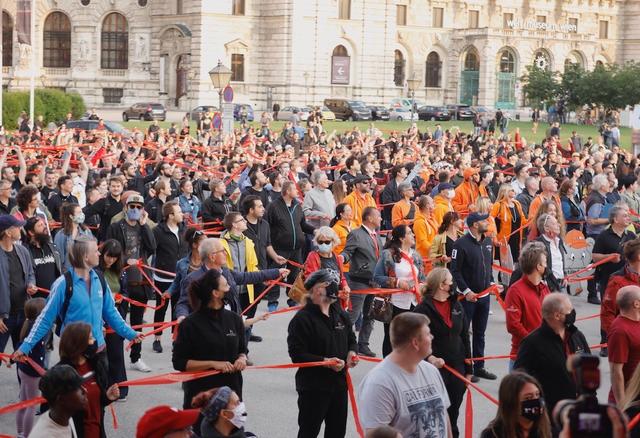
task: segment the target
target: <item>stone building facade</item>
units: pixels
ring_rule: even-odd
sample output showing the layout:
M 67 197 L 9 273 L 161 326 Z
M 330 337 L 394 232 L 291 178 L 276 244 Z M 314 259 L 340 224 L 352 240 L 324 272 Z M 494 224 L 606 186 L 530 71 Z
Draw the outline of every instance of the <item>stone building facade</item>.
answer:
M 568 63 L 577 63 L 590 70 L 598 64 L 640 59 L 640 2 L 636 0 L 36 0 L 36 84 L 40 87 L 54 87 L 81 92 L 89 106 L 124 106 L 139 101 L 159 101 L 170 107 L 188 109 L 201 104 L 218 105 L 218 91 L 213 88 L 208 73 L 220 60 L 233 70 L 232 84 L 237 102 L 252 103 L 258 108 L 269 108 L 274 101 L 282 104 L 317 104 L 327 97 L 348 97 L 379 105 L 408 94 L 408 83 L 415 83 L 417 101 L 435 104 L 462 103 L 513 108 L 524 106 L 519 79 L 530 64 L 562 71 Z M 28 88 L 30 69 L 30 48 L 16 43 L 16 1 L 3 0 L 3 87 L 10 89 Z

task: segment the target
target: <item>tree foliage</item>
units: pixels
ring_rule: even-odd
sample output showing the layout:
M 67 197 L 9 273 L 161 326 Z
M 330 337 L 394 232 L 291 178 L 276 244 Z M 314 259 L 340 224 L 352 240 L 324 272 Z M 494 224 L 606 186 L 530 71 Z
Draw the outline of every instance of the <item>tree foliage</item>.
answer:
M 86 109 L 83 99 L 78 93 L 66 93 L 63 91 L 55 89 L 37 89 L 35 93 L 35 107 L 34 112 L 36 117 L 42 115 L 45 123 L 53 122 L 58 123 L 63 120 L 68 112 L 72 113 L 75 119 L 82 116 Z M 5 91 L 3 94 L 3 122 L 8 129 L 17 129 L 17 121 L 22 111 L 29 112 L 29 91 Z

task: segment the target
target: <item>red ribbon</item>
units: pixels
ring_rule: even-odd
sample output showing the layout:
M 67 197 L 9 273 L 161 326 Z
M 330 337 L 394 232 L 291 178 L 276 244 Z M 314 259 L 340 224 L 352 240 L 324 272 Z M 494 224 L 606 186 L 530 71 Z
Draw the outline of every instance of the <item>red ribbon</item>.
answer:
M 473 438 L 473 408 L 472 395 L 471 391 L 467 391 L 466 396 L 465 422 L 465 438 Z
M 597 262 L 590 264 L 584 268 L 579 270 L 564 277 L 565 280 L 570 281 L 574 280 L 581 274 L 591 270 L 603 264 L 611 261 L 619 256 L 619 254 L 612 254 Z
M 352 411 L 357 432 L 360 438 L 364 438 L 365 436 L 364 430 L 361 424 L 359 412 L 357 405 L 354 388 L 351 376 L 349 371 L 347 368 L 346 373 L 346 379 L 349 399 L 351 404 Z
M 303 308 L 305 306 L 300 305 L 298 306 L 288 307 L 276 310 L 276 311 L 271 312 L 267 313 L 270 315 L 274 315 L 279 314 L 286 313 L 299 310 Z
M 244 315 L 260 301 L 277 283 L 277 279 L 276 281 L 272 281 L 269 283 L 271 283 L 259 296 L 242 311 L 240 315 Z

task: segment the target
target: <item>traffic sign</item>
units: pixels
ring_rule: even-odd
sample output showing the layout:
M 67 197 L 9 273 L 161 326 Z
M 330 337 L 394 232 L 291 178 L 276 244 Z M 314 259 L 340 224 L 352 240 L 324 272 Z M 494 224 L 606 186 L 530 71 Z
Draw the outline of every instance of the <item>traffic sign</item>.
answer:
M 216 112 L 213 117 L 212 124 L 213 122 L 213 127 L 218 130 L 221 128 L 222 124 L 222 118 L 219 112 Z
M 223 93 L 223 98 L 226 103 L 230 103 L 233 102 L 234 95 L 233 88 L 229 85 L 228 85 L 224 88 Z

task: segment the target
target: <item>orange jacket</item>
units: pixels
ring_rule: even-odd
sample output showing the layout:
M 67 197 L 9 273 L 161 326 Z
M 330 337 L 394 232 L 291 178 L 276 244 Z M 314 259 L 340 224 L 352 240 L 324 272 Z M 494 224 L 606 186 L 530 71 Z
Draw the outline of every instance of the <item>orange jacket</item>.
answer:
M 341 243 L 338 245 L 334 246 L 333 251 L 336 256 L 340 256 L 344 249 L 346 242 L 347 237 L 352 228 L 349 223 L 348 225 L 344 220 L 339 220 L 333 225 L 332 229 L 336 232 Z M 343 267 L 344 272 L 349 272 L 349 264 L 345 263 L 344 262 Z
M 478 185 L 471 181 L 464 180 L 455 190 L 455 195 L 451 202 L 452 205 L 456 212 L 465 218 L 469 213 L 470 205 L 474 204 L 477 199 L 480 195 Z
M 434 238 L 437 232 L 438 225 L 432 215 L 427 217 L 419 211 L 417 211 L 413 227 L 413 231 L 415 235 L 416 247 L 416 251 L 422 256 L 423 260 L 429 260 L 429 251 Z
M 411 219 L 407 218 L 410 212 L 412 205 L 414 209 L 414 218 L 416 214 L 417 209 L 413 203 L 413 202 L 406 203 L 405 200 L 401 200 L 396 202 L 392 208 L 391 215 L 392 213 L 392 226 L 395 227 L 402 224 L 409 225 L 413 223 L 414 219 Z
M 511 211 L 507 204 L 506 200 L 504 200 L 493 204 L 490 215 L 494 220 L 499 219 L 501 225 L 500 230 L 497 230 L 497 239 L 499 243 L 506 244 L 514 231 L 512 228 L 513 218 Z M 521 246 L 524 235 L 524 227 L 522 227 L 526 222 L 526 218 L 519 202 L 513 199 L 514 206 L 520 216 L 521 228 L 520 226 L 519 237 L 520 241 L 519 246 Z
M 362 213 L 366 207 L 372 207 L 376 208 L 377 206 L 375 201 L 371 194 L 360 195 L 355 189 L 353 192 L 348 195 L 344 198 L 343 202 L 348 204 L 352 208 L 353 212 L 352 228 L 354 229 L 360 227 L 362 223 Z
M 435 205 L 433 214 L 433 218 L 438 228 L 442 224 L 444 215 L 448 212 L 453 210 L 452 204 L 443 196 L 438 194 L 433 198 Z

